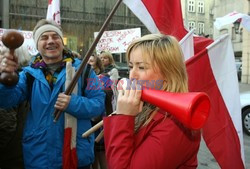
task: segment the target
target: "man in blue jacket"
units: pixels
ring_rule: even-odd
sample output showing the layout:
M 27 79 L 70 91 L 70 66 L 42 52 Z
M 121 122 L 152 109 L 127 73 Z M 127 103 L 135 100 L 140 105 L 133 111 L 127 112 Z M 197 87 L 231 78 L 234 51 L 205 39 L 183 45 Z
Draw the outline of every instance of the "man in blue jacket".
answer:
M 54 21 L 48 21 L 43 19 L 38 22 L 33 32 L 33 37 L 39 52 L 33 59 L 29 66 L 23 68 L 23 71 L 19 73 L 19 80 L 16 86 L 6 86 L 0 83 L 0 107 L 5 108 L 14 106 L 25 100 L 29 100 L 31 107 L 26 119 L 23 136 L 23 149 L 25 169 L 40 169 L 49 168 L 56 169 L 62 168 L 64 136 L 64 123 L 65 121 L 63 113 L 59 118 L 57 122 L 53 122 L 54 118 L 53 113 L 55 108 L 68 113 L 77 119 L 76 147 L 78 168 L 82 168 L 87 169 L 94 160 L 94 135 L 87 139 L 81 137 L 82 134 L 91 127 L 91 118 L 99 115 L 105 110 L 104 105 L 105 95 L 101 88 L 94 85 L 99 85 L 98 79 L 91 69 L 89 78 L 96 79 L 94 84 L 92 79 L 92 84 L 82 91 L 82 76 L 78 81 L 78 94 L 64 95 L 66 75 L 65 66 L 67 62 L 72 62 L 72 66 L 77 69 L 80 65 L 80 60 L 73 57 L 72 53 L 64 48 L 63 40 L 63 34 L 61 28 Z M 8 53 L 5 55 L 0 64 L 0 72 L 12 72 L 16 71 L 17 63 L 11 59 L 14 57 Z M 29 89 L 27 82 L 27 72 L 34 78 L 31 89 Z

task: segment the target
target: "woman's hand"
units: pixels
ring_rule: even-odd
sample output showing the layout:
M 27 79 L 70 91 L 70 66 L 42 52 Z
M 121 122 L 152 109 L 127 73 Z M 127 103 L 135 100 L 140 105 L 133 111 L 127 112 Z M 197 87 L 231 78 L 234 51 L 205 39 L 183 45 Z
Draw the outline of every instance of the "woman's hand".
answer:
M 142 111 L 143 102 L 141 100 L 141 93 L 142 95 L 141 85 L 134 84 L 136 85 L 131 85 L 130 88 L 126 87 L 121 88 L 118 88 L 118 92 L 117 107 L 116 114 L 120 114 L 136 116 L 138 114 Z M 131 83 L 136 83 L 135 81 Z
M 62 111 L 63 111 L 67 108 L 71 98 L 72 97 L 63 93 L 59 93 L 57 100 L 54 107 L 59 110 Z

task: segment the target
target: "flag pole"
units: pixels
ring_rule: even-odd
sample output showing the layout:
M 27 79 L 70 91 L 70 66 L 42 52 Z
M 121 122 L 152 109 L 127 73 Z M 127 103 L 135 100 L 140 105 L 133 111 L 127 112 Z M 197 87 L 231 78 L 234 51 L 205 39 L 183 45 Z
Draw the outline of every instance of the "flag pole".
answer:
M 122 1 L 123 0 L 118 0 L 114 6 L 110 13 L 106 19 L 99 32 L 96 38 L 87 52 L 85 56 L 82 61 L 80 66 L 76 73 L 71 82 L 65 91 L 66 96 L 67 95 L 70 95 L 72 92 L 82 72 L 95 48 L 103 33 L 111 19 L 114 14 Z M 60 110 L 56 109 L 55 109 L 54 113 L 55 119 L 54 117 L 54 122 L 56 122 L 57 121 L 59 117 L 62 112 Z

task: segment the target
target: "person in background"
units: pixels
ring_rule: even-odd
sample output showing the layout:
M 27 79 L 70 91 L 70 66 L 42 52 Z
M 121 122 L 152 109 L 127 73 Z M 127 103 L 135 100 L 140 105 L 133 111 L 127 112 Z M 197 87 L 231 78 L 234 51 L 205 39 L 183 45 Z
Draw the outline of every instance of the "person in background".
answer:
M 0 153 L 0 168 L 3 169 L 7 169 L 5 168 L 12 169 L 24 169 L 23 155 L 22 148 L 22 136 L 24 123 L 26 116 L 26 115 L 29 110 L 30 109 L 29 104 L 27 101 L 23 101 L 23 102 L 14 107 L 9 108 L 5 109 L 0 108 Z M 23 66 L 27 66 L 31 58 L 31 56 L 28 51 L 23 45 L 15 50 L 15 53 L 18 58 L 18 69 L 20 72 Z M 0 46 L 0 64 L 6 52 L 10 51 L 4 46 Z
M 93 164 L 92 165 L 92 169 L 106 169 L 107 167 L 105 155 L 105 152 L 104 143 L 103 139 L 98 142 L 95 141 L 95 149 L 94 147 L 95 155 L 95 160 Z M 88 61 L 88 64 L 90 64 L 92 69 L 94 70 L 97 75 L 100 75 L 104 70 L 104 68 L 102 64 L 101 59 L 94 54 L 92 55 L 91 55 Z M 96 125 L 97 123 L 101 121 L 105 113 L 104 111 L 103 114 L 99 116 L 92 118 L 92 126 Z M 100 129 L 95 132 L 95 137 L 97 137 L 102 129 Z M 105 100 L 105 105 L 106 103 L 106 98 Z
M 115 62 L 111 53 L 107 51 L 102 51 L 99 56 L 104 66 L 104 72 L 100 75 L 99 76 L 102 83 L 105 89 L 106 93 L 106 109 L 107 115 L 108 115 L 114 111 L 115 111 L 116 107 L 116 102 L 118 93 L 116 89 L 116 86 L 119 79 L 120 78 L 118 70 L 116 67 Z
M 119 78 L 119 73 L 117 68 L 116 67 L 115 62 L 111 53 L 107 51 L 102 51 L 99 56 L 103 64 L 104 68 L 104 72 L 103 74 L 107 76 L 109 76 L 109 78 L 110 78 L 112 82 L 117 83 L 117 81 Z
M 89 64 L 91 64 L 94 69 L 98 73 L 100 82 L 103 86 L 104 91 L 106 95 L 105 102 L 105 108 L 106 108 L 103 116 L 95 117 L 97 118 L 92 119 L 93 121 L 93 126 L 99 122 L 102 118 L 104 116 L 108 116 L 110 114 L 114 111 L 114 105 L 116 101 L 114 96 L 116 96 L 115 86 L 119 77 L 118 70 L 116 67 L 112 54 L 109 52 L 103 51 L 99 56 L 99 58 L 95 56 L 91 56 L 89 60 Z M 93 169 L 105 169 L 107 168 L 107 164 L 105 154 L 105 150 L 104 141 L 102 138 L 99 142 L 95 142 L 95 161 L 92 165 Z M 105 70 L 100 73 L 100 68 L 96 67 L 97 65 L 98 60 L 100 60 L 102 65 L 103 65 L 104 69 Z M 97 137 L 102 129 L 102 128 L 95 132 L 96 137 Z
M 23 68 L 19 75 L 19 80 L 17 84 L 11 87 L 0 84 L 0 107 L 5 108 L 14 106 L 27 99 L 30 104 L 30 110 L 28 113 L 24 128 L 23 139 L 23 156 L 26 169 L 42 169 L 47 168 L 54 169 L 65 168 L 65 154 L 63 152 L 64 145 L 65 113 L 66 112 L 76 119 L 77 126 L 76 131 L 76 147 L 75 151 L 77 154 L 75 161 L 78 169 L 89 169 L 94 160 L 94 137 L 93 135 L 86 139 L 82 138 L 82 134 L 91 127 L 91 118 L 100 115 L 104 110 L 105 93 L 100 89 L 98 89 L 98 84 L 93 83 L 85 88 L 82 88 L 83 81 L 80 76 L 77 84 L 78 90 L 76 94 L 64 95 L 66 76 L 66 63 L 71 62 L 73 67 L 77 69 L 80 65 L 80 60 L 74 57 L 71 51 L 66 49 L 63 43 L 63 33 L 61 27 L 53 21 L 43 19 L 38 22 L 33 31 L 33 37 L 39 53 L 34 57 L 29 66 Z M 9 53 L 6 53 L 3 58 L 0 64 L 0 72 L 8 72 L 13 73 L 17 67 L 17 63 L 11 59 L 14 57 Z M 26 73 L 29 73 L 33 78 L 32 89 L 28 90 Z M 56 122 L 54 120 L 54 112 L 56 109 L 62 112 Z M 90 70 L 89 78 L 99 80 L 92 69 Z
M 93 54 L 94 55 L 91 55 L 88 61 L 88 64 L 90 64 L 92 68 L 98 76 L 100 74 L 104 71 L 104 68 L 101 60 L 98 56 L 97 58 L 97 55 Z
M 134 87 L 130 88 L 126 87 L 125 89 L 119 88 L 116 115 L 104 118 L 104 135 L 106 155 L 109 169 L 143 169 L 147 168 L 154 169 L 173 169 L 180 168 L 184 169 L 198 168 L 197 155 L 199 148 L 201 136 L 200 131 L 195 131 L 186 127 L 173 116 L 157 107 L 141 101 L 142 88 L 146 83 L 141 82 L 158 82 L 149 87 L 159 90 L 178 93 L 184 93 L 188 92 L 188 80 L 182 51 L 177 40 L 171 36 L 159 34 L 151 34 L 142 37 L 132 42 L 127 50 L 127 58 L 130 71 L 129 78 Z M 159 80 L 161 83 L 161 89 L 158 85 Z

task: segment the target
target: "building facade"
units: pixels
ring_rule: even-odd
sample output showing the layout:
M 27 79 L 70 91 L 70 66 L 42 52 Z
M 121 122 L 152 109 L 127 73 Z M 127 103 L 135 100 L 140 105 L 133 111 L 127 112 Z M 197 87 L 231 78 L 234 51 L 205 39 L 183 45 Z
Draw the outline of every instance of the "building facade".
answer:
M 64 42 L 67 47 L 73 50 L 78 52 L 82 55 L 86 53 L 92 43 L 94 39 L 94 32 L 98 32 L 110 12 L 115 4 L 116 0 L 60 0 L 61 25 L 64 32 Z M 0 0 L 0 27 L 3 28 L 22 29 L 20 30 L 32 31 L 37 22 L 38 21 L 43 18 L 46 18 L 47 9 L 48 5 L 48 1 L 32 0 Z M 111 21 L 106 29 L 107 30 L 118 30 L 123 29 L 136 28 L 140 27 L 143 35 L 149 33 L 146 28 L 123 3 L 121 3 Z
M 196 34 L 202 36 L 213 38 L 213 11 L 212 11 L 214 4 L 214 0 L 181 0 L 182 8 L 182 13 L 185 27 L 190 30 L 195 29 L 194 32 Z
M 250 84 L 250 34 L 246 29 L 239 26 L 240 22 L 236 21 L 236 22 L 230 25 L 225 26 L 220 30 L 214 29 L 214 34 L 215 38 L 222 34 L 227 33 L 231 36 L 232 43 L 233 45 L 233 49 L 235 53 L 236 60 L 242 62 L 242 69 L 241 78 L 240 78 L 242 83 L 246 83 Z M 231 12 L 236 11 L 240 13 L 246 14 L 250 15 L 250 1 L 248 0 L 217 0 L 215 1 L 214 18 L 221 17 Z
M 226 25 L 221 31 L 214 28 L 213 23 L 217 17 L 221 17 L 231 12 L 235 11 L 243 13 L 250 13 L 249 0 L 181 0 L 184 23 L 185 27 L 190 30 L 195 28 L 195 34 L 215 39 L 222 34 L 228 33 L 231 37 L 236 59 L 242 60 L 242 83 L 250 83 L 250 36 L 248 32 L 242 28 L 237 28 L 237 24 Z M 94 39 L 94 32 L 98 32 L 117 0 L 61 0 L 60 13 L 61 11 L 61 25 L 64 31 L 64 42 L 67 47 L 78 52 L 83 56 L 89 48 Z M 0 28 L 8 28 L 32 31 L 38 20 L 46 17 L 48 1 L 32 0 L 0 0 Z M 142 35 L 149 33 L 149 32 L 146 28 L 130 10 L 122 3 L 121 3 L 106 30 L 116 30 L 141 27 Z M 123 53 L 122 60 L 120 55 L 114 55 L 115 60 L 125 62 L 125 58 Z
M 217 39 L 220 35 L 228 33 L 231 38 L 232 43 L 236 61 L 238 62 L 242 62 L 242 71 L 240 79 L 242 83 L 246 83 L 250 84 L 250 33 L 240 26 L 240 22 L 236 22 L 225 26 L 219 30 L 215 28 L 213 24 L 216 18 L 222 17 L 231 12 L 235 11 L 246 14 L 250 14 L 250 0 L 181 0 L 182 6 L 182 12 L 184 21 L 184 25 L 190 30 L 194 28 L 195 30 L 195 34 L 200 35 L 214 39 Z
M 245 29 L 243 29 L 243 36 L 242 53 L 242 83 L 245 83 L 250 84 L 250 32 L 249 32 Z M 243 4 L 244 13 L 248 13 L 246 14 L 250 15 L 250 1 L 248 0 L 244 0 L 243 3 Z
M 242 31 L 243 33 L 243 28 L 238 26 L 241 23 L 237 22 L 234 24 L 224 26 L 221 30 L 214 28 L 214 37 L 215 39 L 219 36 L 223 34 L 227 33 L 230 35 L 236 59 L 238 60 L 242 60 L 242 48 L 243 36 Z M 236 11 L 240 13 L 244 13 L 243 5 L 243 1 L 245 0 L 215 0 L 214 11 L 214 20 L 219 17 L 222 17 L 229 13 Z

